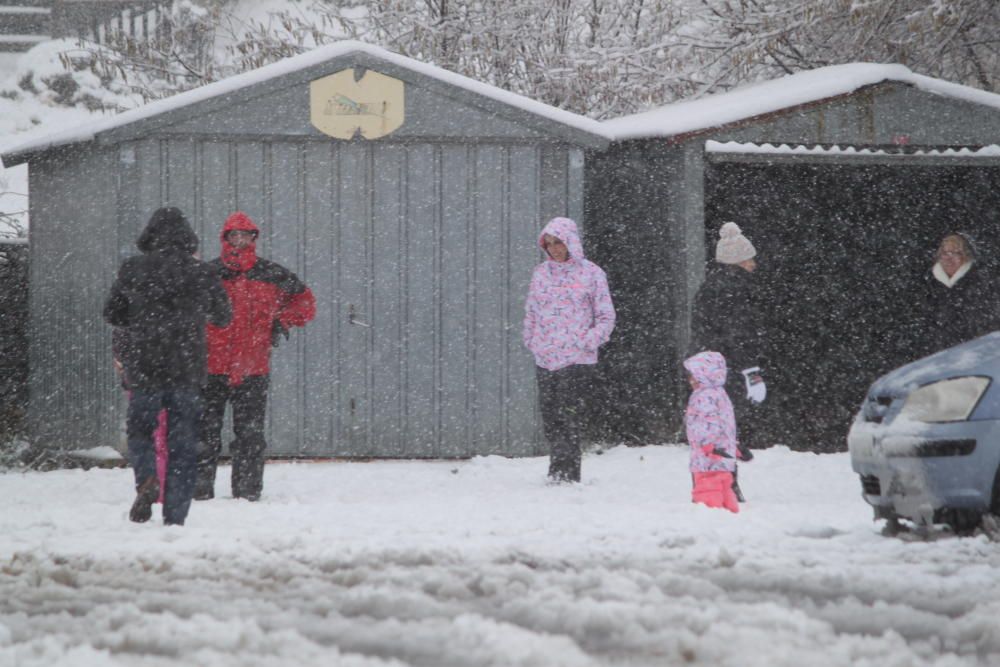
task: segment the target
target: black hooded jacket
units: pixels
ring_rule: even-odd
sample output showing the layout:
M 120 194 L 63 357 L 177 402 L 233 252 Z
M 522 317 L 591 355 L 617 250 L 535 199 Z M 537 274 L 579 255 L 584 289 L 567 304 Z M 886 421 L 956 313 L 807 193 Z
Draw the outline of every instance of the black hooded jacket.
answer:
M 695 297 L 692 314 L 690 354 L 708 350 L 720 352 L 726 359 L 730 371 L 737 371 L 759 364 L 760 346 L 759 319 L 755 306 L 755 293 L 752 273 L 734 265 L 714 265 L 709 268 L 704 281 Z
M 179 209 L 169 206 L 154 212 L 137 242 L 137 246 L 143 254 L 129 258 L 121 266 L 104 308 L 104 318 L 112 326 L 127 327 L 131 352 L 126 370 L 131 388 L 150 390 L 202 386 L 206 380 L 206 322 L 222 327 L 231 321 L 231 308 L 228 296 L 218 276 L 206 264 L 192 256 L 198 246 L 198 238 Z

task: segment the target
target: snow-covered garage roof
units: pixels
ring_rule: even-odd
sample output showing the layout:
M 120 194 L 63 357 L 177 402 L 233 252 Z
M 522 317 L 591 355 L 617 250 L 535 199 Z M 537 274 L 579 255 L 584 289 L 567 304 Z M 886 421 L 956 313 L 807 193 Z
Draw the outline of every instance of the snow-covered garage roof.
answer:
M 359 41 L 344 40 L 247 72 L 75 128 L 39 136 L 3 148 L 1 156 L 6 167 L 21 163 L 31 154 L 61 146 L 92 141 L 101 134 L 170 113 L 319 65 L 336 58 L 354 54 L 363 54 L 498 103 L 547 125 L 592 145 L 606 144 L 610 137 L 599 122 L 528 98 L 435 66 Z
M 776 79 L 746 86 L 693 101 L 675 103 L 651 110 L 603 122 L 604 129 L 616 140 L 674 136 L 702 131 L 744 121 L 763 115 L 848 94 L 866 86 L 891 81 L 909 84 L 919 89 L 942 96 L 1000 109 L 1000 95 L 914 73 L 904 66 L 859 63 L 832 66 L 801 72 Z
M 895 157 L 915 157 L 995 158 L 1000 157 L 1000 145 L 994 144 L 977 148 L 962 147 L 952 148 L 934 148 L 916 147 L 911 150 L 904 145 L 891 149 L 884 147 L 874 148 L 867 146 L 804 144 L 739 142 L 719 142 L 710 140 L 705 142 L 705 152 L 712 154 L 804 155 Z
M 855 63 L 825 67 L 745 86 L 726 92 L 691 101 L 674 103 L 643 112 L 601 122 L 578 115 L 363 42 L 345 40 L 159 101 L 69 130 L 39 135 L 1 149 L 4 163 L 8 166 L 23 162 L 28 155 L 58 146 L 91 141 L 100 134 L 171 112 L 320 64 L 328 60 L 356 52 L 367 54 L 565 127 L 571 132 L 592 136 L 597 142 L 673 136 L 700 132 L 750 120 L 757 117 L 850 94 L 864 87 L 889 81 L 909 84 L 923 91 L 1000 110 L 1000 95 L 918 74 L 901 65 Z

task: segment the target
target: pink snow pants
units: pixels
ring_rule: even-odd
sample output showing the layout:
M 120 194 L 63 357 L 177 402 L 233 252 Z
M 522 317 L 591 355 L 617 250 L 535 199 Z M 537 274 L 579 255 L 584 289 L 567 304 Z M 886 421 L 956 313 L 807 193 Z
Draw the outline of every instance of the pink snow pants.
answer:
M 725 508 L 734 513 L 739 513 L 738 501 L 732 489 L 733 478 L 732 473 L 723 471 L 713 471 L 709 472 L 693 472 L 694 486 L 692 492 L 692 502 L 700 503 L 713 508 Z

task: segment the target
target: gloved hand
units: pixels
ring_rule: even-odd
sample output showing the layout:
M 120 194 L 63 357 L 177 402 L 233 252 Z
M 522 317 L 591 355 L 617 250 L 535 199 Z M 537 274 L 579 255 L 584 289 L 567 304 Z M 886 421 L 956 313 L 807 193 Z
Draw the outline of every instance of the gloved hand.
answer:
M 280 341 L 280 337 L 283 335 L 286 340 L 289 338 L 289 330 L 278 320 L 273 320 L 271 331 L 271 343 L 273 347 L 277 347 Z
M 710 458 L 727 458 L 732 459 L 733 457 L 728 452 L 723 449 L 710 444 L 701 446 L 701 451 Z
M 752 402 L 758 404 L 763 402 L 766 397 L 766 385 L 763 379 L 760 367 L 753 367 L 741 370 L 741 373 L 744 377 L 747 391 L 747 398 Z
M 753 460 L 754 456 L 751 450 L 740 442 L 737 446 L 738 450 L 737 456 L 736 458 L 744 462 L 748 462 Z

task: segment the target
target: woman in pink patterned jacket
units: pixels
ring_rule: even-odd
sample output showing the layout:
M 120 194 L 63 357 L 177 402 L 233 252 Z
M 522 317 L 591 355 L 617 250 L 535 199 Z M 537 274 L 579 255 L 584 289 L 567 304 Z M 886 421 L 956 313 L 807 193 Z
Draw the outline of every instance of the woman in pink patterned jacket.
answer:
M 687 438 L 690 448 L 690 469 L 693 479 L 692 501 L 712 507 L 724 507 L 735 513 L 739 511 L 737 499 L 732 487 L 733 477 L 738 452 L 735 420 L 732 404 L 725 390 L 727 369 L 725 359 L 719 352 L 707 351 L 695 355 L 684 361 L 692 389 L 685 416 L 685 423 Z
M 557 216 L 546 225 L 539 237 L 539 244 L 548 258 L 534 269 L 526 301 L 523 334 L 524 343 L 535 357 L 540 407 L 545 436 L 550 446 L 549 478 L 554 482 L 580 481 L 581 445 L 587 397 L 592 391 L 593 371 L 598 359 L 598 347 L 608 341 L 615 324 L 615 314 L 604 271 L 585 257 L 575 221 Z

